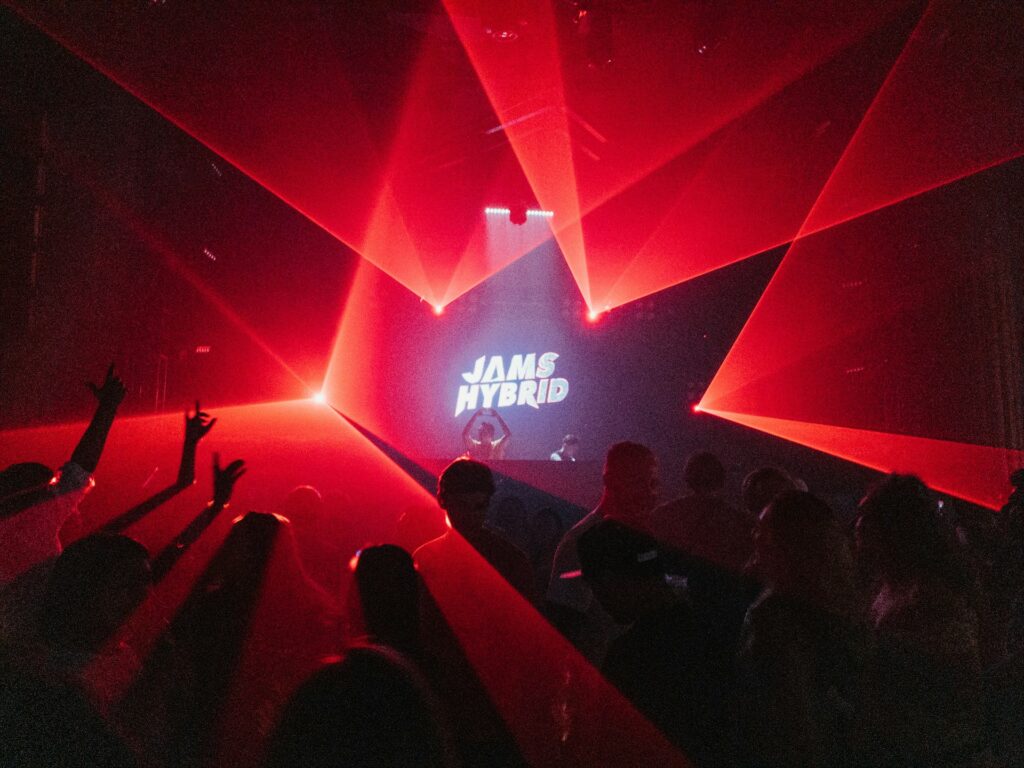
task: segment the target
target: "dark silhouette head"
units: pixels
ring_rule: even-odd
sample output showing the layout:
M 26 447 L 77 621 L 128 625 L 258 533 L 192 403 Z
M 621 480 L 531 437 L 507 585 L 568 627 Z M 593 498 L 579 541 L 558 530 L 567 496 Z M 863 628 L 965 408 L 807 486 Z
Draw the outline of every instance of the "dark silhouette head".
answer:
M 655 541 L 650 537 L 616 520 L 604 520 L 589 529 L 578 539 L 577 546 L 583 576 L 591 587 L 595 596 L 608 613 L 619 623 L 628 623 L 636 619 L 646 596 L 653 590 L 664 587 L 664 574 L 662 561 Z
M 684 479 L 688 487 L 698 494 L 716 493 L 724 490 L 726 475 L 725 468 L 717 457 L 711 453 L 705 451 L 692 454 L 687 460 L 684 470 Z
M 76 541 L 65 549 L 56 562 L 47 584 L 42 611 L 42 626 L 45 639 L 51 646 L 84 651 L 94 651 L 120 627 L 147 595 L 152 583 L 148 552 L 141 544 L 123 535 L 98 533 Z
M 789 490 L 780 494 L 766 506 L 759 519 L 755 537 L 754 563 L 759 576 L 775 589 L 824 608 L 834 608 L 845 613 L 852 608 L 854 575 L 852 554 L 846 537 L 829 506 L 808 492 Z
M 743 481 L 742 492 L 742 501 L 745 510 L 755 518 L 759 516 L 766 506 L 779 494 L 788 490 L 794 490 L 796 486 L 788 474 L 782 470 L 774 467 L 762 467 L 749 473 Z
M 650 449 L 638 443 L 626 441 L 614 444 L 607 453 L 603 475 L 605 494 L 614 516 L 629 520 L 642 520 L 653 508 L 657 500 L 659 482 L 657 461 Z
M 326 665 L 299 688 L 287 706 L 272 741 L 267 763 L 274 768 L 289 766 L 308 768 L 343 766 L 358 768 L 441 767 L 449 763 L 445 739 L 438 722 L 436 705 L 419 675 L 399 654 L 380 647 L 362 647 L 349 650 L 342 660 Z
M 929 574 L 959 583 L 964 576 L 953 556 L 951 535 L 937 514 L 937 502 L 928 488 L 917 476 L 891 474 L 875 485 L 861 501 L 855 531 L 857 553 L 868 569 L 876 571 L 883 579 L 897 579 Z
M 463 534 L 475 532 L 483 526 L 490 501 L 495 491 L 495 486 L 491 470 L 484 464 L 471 459 L 457 459 L 447 466 L 439 478 L 437 496 L 440 507 L 444 509 L 453 528 Z
M 359 601 L 359 608 L 367 634 L 376 642 L 409 653 L 414 652 L 418 645 L 420 580 L 410 554 L 398 546 L 387 544 L 365 548 L 358 553 L 355 570 L 355 584 Z
M 0 765 L 22 768 L 33 766 L 63 766 L 67 768 L 134 768 L 138 764 L 131 751 L 78 691 L 27 671 L 23 665 L 5 659 L 0 662 L 0 743 Z

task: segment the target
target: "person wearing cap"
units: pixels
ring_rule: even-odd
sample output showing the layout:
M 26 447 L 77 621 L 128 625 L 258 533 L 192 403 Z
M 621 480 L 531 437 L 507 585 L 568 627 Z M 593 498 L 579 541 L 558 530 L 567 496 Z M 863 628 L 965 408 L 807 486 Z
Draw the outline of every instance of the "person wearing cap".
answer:
M 557 450 L 550 454 L 550 460 L 556 461 L 577 462 L 576 456 L 579 448 L 579 441 L 578 437 L 572 434 L 566 434 L 562 440 L 561 447 Z
M 581 576 L 581 568 L 577 550 L 577 541 L 584 532 L 604 519 L 615 519 L 640 530 L 649 529 L 651 513 L 657 499 L 658 469 L 656 458 L 649 448 L 636 442 L 622 442 L 612 445 L 607 454 L 603 474 L 603 495 L 597 507 L 566 533 L 556 551 L 546 595 L 545 611 L 552 622 L 592 664 L 599 666 L 610 641 L 620 631 L 613 620 L 594 597 L 592 590 Z
M 680 598 L 666 580 L 662 557 L 653 538 L 616 520 L 603 520 L 584 532 L 577 541 L 583 579 L 589 584 L 597 601 L 616 622 L 629 628 L 612 642 L 601 666 L 602 673 L 644 714 L 697 765 L 718 761 L 716 746 L 724 732 L 721 707 L 711 704 L 716 692 L 707 672 L 707 648 L 703 633 L 686 601 Z

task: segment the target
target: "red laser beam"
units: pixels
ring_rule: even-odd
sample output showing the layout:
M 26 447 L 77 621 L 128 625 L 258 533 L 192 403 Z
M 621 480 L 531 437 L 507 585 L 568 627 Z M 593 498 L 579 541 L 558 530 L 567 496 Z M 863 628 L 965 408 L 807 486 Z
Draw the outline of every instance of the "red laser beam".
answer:
M 1024 46 L 1019 30 L 1024 26 L 1024 9 L 1014 3 L 979 4 L 954 0 L 933 0 L 895 66 L 872 104 L 801 230 L 805 234 L 828 227 L 1020 156 L 1024 151 L 1024 92 L 1020 85 Z
M 1011 489 L 1007 479 L 1010 472 L 1024 464 L 1024 451 L 966 444 L 919 437 L 854 429 L 828 424 L 818 424 L 723 411 L 703 406 L 701 410 L 727 420 L 885 472 L 908 472 L 917 474 L 931 487 L 996 510 L 1004 504 Z
M 794 242 L 701 401 L 702 410 L 763 420 L 806 443 L 873 466 L 892 466 L 890 446 L 912 446 L 914 440 L 941 442 L 942 451 L 920 451 L 908 466 L 944 490 L 992 505 L 1001 496 L 1005 480 L 997 455 L 1011 463 L 1024 446 L 1020 406 L 1024 375 L 1019 359 L 1023 307 L 1013 291 L 1019 219 L 995 214 L 1017 187 L 1019 168 L 1005 164 Z M 956 444 L 961 445 L 969 466 L 984 469 L 983 480 L 967 480 L 962 472 L 949 469 Z M 826 424 L 853 441 L 847 449 L 823 434 Z M 819 425 L 801 433 L 799 424 Z M 983 467 L 976 456 L 988 456 Z
M 503 8 L 503 3 L 486 3 L 446 0 L 445 7 L 517 158 L 541 207 L 554 212 L 551 227 L 586 302 L 590 300 L 583 235 L 579 225 L 580 208 L 568 115 L 565 99 L 554 9 L 547 3 L 532 4 L 529 32 L 513 46 L 494 45 L 495 41 L 481 35 L 477 19 L 487 12 L 516 20 L 521 7 Z
M 55 7 L 26 1 L 12 5 L 18 13 L 84 61 L 354 250 L 363 239 L 374 203 L 372 191 L 382 187 L 383 171 L 361 104 L 346 79 L 347 63 L 332 34 L 332 25 L 315 12 L 298 17 L 282 8 L 206 8 L 201 18 L 185 8 L 140 6 L 127 12 L 113 7 Z M 389 259 L 380 265 L 419 296 L 432 293 L 415 258 Z M 179 56 L 182 49 L 203 52 L 201 64 L 193 67 Z
M 584 219 L 590 247 L 591 273 L 599 305 L 616 306 L 792 241 L 911 30 L 910 19 L 891 24 L 817 68 L 710 137 L 696 148 Z M 599 262 L 604 247 L 610 250 Z
M 647 183 L 664 165 L 693 149 L 715 132 L 753 112 L 826 61 L 892 20 L 905 3 L 882 3 L 872 7 L 841 5 L 811 19 L 798 9 L 724 13 L 717 31 L 723 47 L 705 61 L 689 45 L 691 31 L 701 25 L 700 8 L 658 3 L 642 12 L 615 15 L 615 39 L 620 51 L 613 66 L 596 73 L 580 66 L 578 49 L 564 34 L 554 35 L 548 5 L 515 7 L 526 31 L 514 43 L 502 46 L 480 34 L 478 18 L 499 13 L 496 4 L 446 3 L 447 8 L 538 199 L 563 199 L 572 216 L 586 215 L 581 230 L 574 219 L 557 215 L 551 225 L 589 306 L 617 305 L 791 239 L 835 157 L 822 152 L 823 168 L 801 196 L 788 187 L 780 197 L 778 180 L 759 201 L 798 200 L 786 220 L 777 224 L 771 214 L 764 217 L 772 232 L 732 249 L 726 256 L 706 254 L 705 242 L 687 243 L 694 237 L 693 218 L 715 234 L 749 230 L 719 214 L 708 218 L 709 204 L 687 205 L 676 230 L 684 234 L 666 250 L 657 242 L 639 259 L 636 252 L 657 226 L 650 209 L 665 205 Z M 758 183 L 756 175 L 746 184 L 742 162 L 733 160 L 728 173 L 710 173 L 706 182 L 719 201 L 739 200 Z M 774 153 L 745 146 L 756 132 L 747 121 L 747 141 L 736 139 L 761 164 Z M 791 175 L 808 164 L 805 156 L 782 164 Z M 633 259 L 651 265 L 624 278 L 623 271 Z M 800 56 L 793 56 L 785 41 L 801 36 Z M 686 201 L 708 199 L 707 189 L 697 189 Z M 680 195 L 678 187 L 669 189 L 667 204 Z M 749 57 L 757 50 L 757 64 Z
M 113 194 L 99 181 L 98 174 L 90 168 L 84 158 L 75 155 L 54 140 L 51 144 L 51 154 L 60 168 L 90 193 L 103 208 L 112 214 L 135 235 L 138 240 L 159 257 L 168 269 L 191 286 L 224 317 L 244 334 L 296 382 L 305 386 L 303 380 L 289 363 L 266 342 L 249 321 L 244 318 L 213 288 L 196 273 L 179 255 L 169 240 L 151 228 L 119 197 Z
M 613 766 L 629 764 L 685 766 L 690 764 L 651 723 L 642 717 L 603 677 L 458 535 L 453 533 L 445 563 L 420 568 L 426 586 L 523 753 L 528 765 Z

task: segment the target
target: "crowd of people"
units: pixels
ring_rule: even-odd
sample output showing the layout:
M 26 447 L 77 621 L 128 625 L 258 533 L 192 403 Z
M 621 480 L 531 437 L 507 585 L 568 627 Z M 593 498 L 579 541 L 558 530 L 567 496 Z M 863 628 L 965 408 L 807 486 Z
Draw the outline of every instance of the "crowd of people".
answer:
M 217 422 L 197 405 L 186 414 L 180 469 L 174 485 L 77 540 L 63 543 L 60 533 L 89 489 L 125 388 L 111 367 L 94 392 L 97 410 L 68 461 L 56 471 L 38 463 L 17 463 L 0 472 L 0 764 L 120 766 L 510 766 L 530 763 L 511 711 L 537 703 L 530 727 L 558 743 L 571 742 L 570 673 L 553 682 L 561 707 L 523 689 L 513 707 L 489 686 L 467 644 L 454 636 L 449 598 L 491 578 L 562 638 L 694 766 L 1009 766 L 1024 762 L 1024 471 L 1010 476 L 1015 490 L 998 513 L 938 497 L 914 475 L 887 475 L 866 491 L 853 524 L 843 520 L 790 469 L 751 466 L 738 499 L 728 498 L 725 466 L 708 451 L 690 455 L 683 472 L 688 494 L 659 504 L 659 463 L 647 446 L 618 442 L 606 452 L 602 496 L 596 508 L 566 531 L 562 515 L 550 508 L 529 511 L 519 499 L 492 505 L 496 480 L 487 465 L 470 457 L 454 460 L 438 478 L 435 510 L 405 509 L 390 536 L 366 543 L 347 535 L 313 486 L 298 485 L 276 512 L 248 512 L 231 520 L 222 542 L 172 609 L 152 598 L 158 586 L 171 581 L 204 533 L 223 520 L 245 462 L 214 459 L 210 501 L 167 547 L 154 554 L 122 531 L 196 481 L 196 450 Z M 492 654 L 517 652 L 491 645 Z

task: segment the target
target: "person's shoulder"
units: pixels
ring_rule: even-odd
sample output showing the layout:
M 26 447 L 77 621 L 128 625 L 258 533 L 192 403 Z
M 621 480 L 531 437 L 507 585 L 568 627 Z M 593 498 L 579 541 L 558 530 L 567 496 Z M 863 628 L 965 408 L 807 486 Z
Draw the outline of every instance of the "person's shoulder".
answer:
M 499 532 L 485 526 L 479 535 L 481 540 L 480 544 L 505 557 L 511 559 L 520 559 L 527 563 L 530 560 L 523 550 Z
M 651 514 L 653 518 L 667 517 L 676 515 L 687 507 L 687 497 L 683 496 L 661 503 L 652 510 Z
M 588 529 L 592 527 L 602 520 L 603 516 L 600 509 L 595 509 L 586 515 L 568 530 L 564 538 L 577 538 Z
M 447 532 L 438 537 L 430 540 L 422 544 L 414 550 L 412 555 L 414 560 L 418 565 L 430 562 L 437 557 L 445 546 L 446 542 Z

